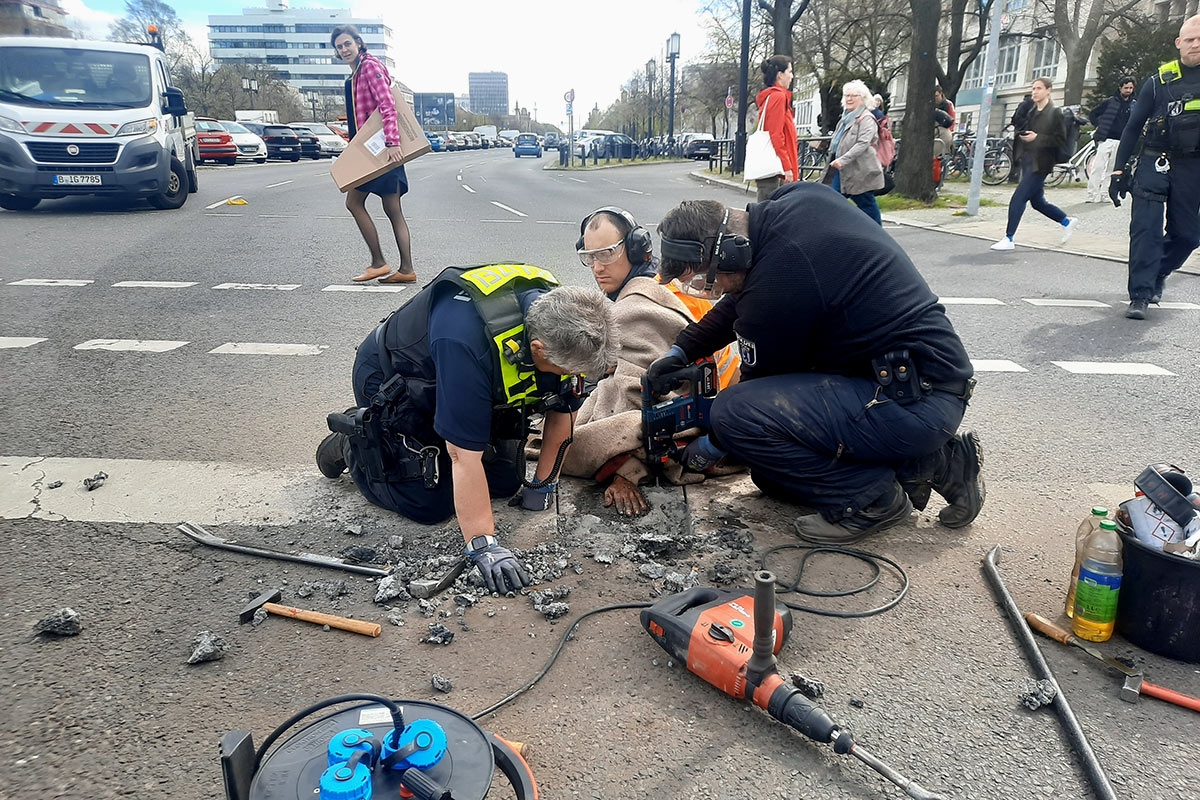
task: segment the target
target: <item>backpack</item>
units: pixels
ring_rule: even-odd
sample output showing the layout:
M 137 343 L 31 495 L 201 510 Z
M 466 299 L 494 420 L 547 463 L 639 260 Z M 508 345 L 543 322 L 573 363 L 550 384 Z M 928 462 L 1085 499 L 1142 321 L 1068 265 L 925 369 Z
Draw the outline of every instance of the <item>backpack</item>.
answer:
M 880 164 L 886 169 L 893 162 L 895 155 L 895 140 L 891 131 L 890 119 L 886 116 L 878 120 L 878 136 L 874 144 Z
M 1076 151 L 1080 133 L 1080 129 L 1084 123 L 1075 114 L 1071 107 L 1062 109 L 1065 138 L 1063 143 L 1058 149 L 1056 156 L 1056 163 L 1069 163 Z

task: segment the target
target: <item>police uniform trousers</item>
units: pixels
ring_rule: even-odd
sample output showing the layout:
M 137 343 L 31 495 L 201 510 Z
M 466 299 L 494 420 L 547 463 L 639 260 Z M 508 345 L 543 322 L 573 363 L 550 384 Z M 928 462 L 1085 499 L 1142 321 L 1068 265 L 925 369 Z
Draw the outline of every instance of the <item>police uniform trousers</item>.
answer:
M 1157 282 L 1179 268 L 1200 244 L 1200 156 L 1171 158 L 1169 172 L 1161 173 L 1155 169 L 1156 153 L 1146 150 L 1139 159 L 1130 191 L 1132 197 L 1128 291 L 1130 300 L 1148 300 L 1155 292 Z
M 940 391 L 926 393 L 918 400 L 903 405 L 885 398 L 874 379 L 810 373 L 800 373 L 754 379 L 737 384 L 717 394 L 711 410 L 711 427 L 718 444 L 751 470 L 752 481 L 768 495 L 816 509 L 832 523 L 857 513 L 887 492 L 898 481 L 919 477 L 923 457 L 935 453 L 956 433 L 967 403 L 960 398 Z
M 455 512 L 453 495 L 452 464 L 444 440 L 437 437 L 436 441 L 421 441 L 422 445 L 437 447 L 439 480 L 434 488 L 427 488 L 422 478 L 387 476 L 382 480 L 371 480 L 351 439 L 347 439 L 343 452 L 349 474 L 364 497 L 374 505 L 396 512 L 409 519 L 422 524 L 438 524 L 450 518 Z M 484 468 L 491 497 L 512 497 L 520 488 L 525 469 L 523 449 L 512 442 L 505 442 L 499 447 L 489 444 L 484 455 Z M 384 375 L 379 365 L 379 354 L 373 337 L 368 337 L 358 349 L 352 373 L 352 382 L 357 406 L 366 408 L 383 383 Z

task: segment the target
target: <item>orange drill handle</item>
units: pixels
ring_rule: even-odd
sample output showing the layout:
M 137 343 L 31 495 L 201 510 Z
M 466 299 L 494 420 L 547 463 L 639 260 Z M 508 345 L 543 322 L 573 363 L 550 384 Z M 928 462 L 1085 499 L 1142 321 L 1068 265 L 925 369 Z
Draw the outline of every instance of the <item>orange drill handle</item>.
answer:
M 1074 635 L 1048 619 L 1034 612 L 1027 612 L 1022 615 L 1030 627 L 1052 639 L 1064 644 L 1071 644 L 1074 639 Z
M 1143 681 L 1141 685 L 1140 693 L 1149 696 L 1195 711 L 1200 712 L 1200 698 L 1180 693 L 1155 684 Z

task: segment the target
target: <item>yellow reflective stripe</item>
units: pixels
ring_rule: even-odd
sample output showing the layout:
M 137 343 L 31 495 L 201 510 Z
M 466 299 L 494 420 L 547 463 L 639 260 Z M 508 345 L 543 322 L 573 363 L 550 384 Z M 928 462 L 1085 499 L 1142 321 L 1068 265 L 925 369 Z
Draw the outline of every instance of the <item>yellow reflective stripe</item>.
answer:
M 541 268 L 529 265 L 519 264 L 498 264 L 479 267 L 468 271 L 462 274 L 461 278 L 474 286 L 484 295 L 488 295 L 513 279 L 522 277 L 532 280 L 542 280 L 556 285 L 559 283 L 553 274 Z
M 1176 79 L 1180 78 L 1182 74 L 1180 62 L 1177 60 L 1161 64 L 1158 70 L 1159 80 L 1164 84 Z
M 504 358 L 499 358 L 499 365 L 501 372 L 501 381 L 505 391 L 506 402 L 511 403 L 522 401 L 536 388 L 536 383 L 533 370 L 524 368 L 522 365 L 513 363 Z M 494 343 L 499 353 L 505 352 L 505 342 L 511 339 L 518 338 L 523 334 L 523 324 L 517 326 L 494 337 Z

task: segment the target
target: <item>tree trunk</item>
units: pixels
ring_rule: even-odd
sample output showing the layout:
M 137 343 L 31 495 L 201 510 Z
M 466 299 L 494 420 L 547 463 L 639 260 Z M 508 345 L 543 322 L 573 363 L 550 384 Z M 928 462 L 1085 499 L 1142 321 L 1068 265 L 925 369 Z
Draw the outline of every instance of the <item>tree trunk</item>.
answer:
M 897 193 L 929 203 L 936 198 L 932 172 L 933 146 L 933 89 L 937 75 L 938 32 L 941 8 L 939 0 L 909 0 L 913 15 L 912 23 L 913 27 L 901 145 L 896 168 Z

